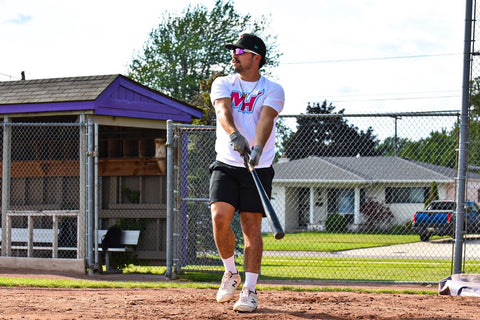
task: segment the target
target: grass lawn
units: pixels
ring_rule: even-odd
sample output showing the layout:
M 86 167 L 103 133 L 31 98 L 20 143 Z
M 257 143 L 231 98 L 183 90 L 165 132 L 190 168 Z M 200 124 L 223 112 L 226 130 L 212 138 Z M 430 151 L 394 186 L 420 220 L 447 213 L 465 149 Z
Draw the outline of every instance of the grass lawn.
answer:
M 275 240 L 271 234 L 264 234 L 264 247 L 266 251 L 277 251 L 274 256 L 264 255 L 262 262 L 260 280 L 293 280 L 316 281 L 326 280 L 351 281 L 404 282 L 425 283 L 435 283 L 451 274 L 451 260 L 410 259 L 354 258 L 314 256 L 309 256 L 304 252 L 334 252 L 346 250 L 419 242 L 418 235 L 351 234 L 337 234 L 308 232 L 288 234 L 281 240 Z M 46 287 L 101 288 L 131 287 L 152 288 L 178 287 L 182 286 L 204 288 L 217 287 L 223 271 L 223 265 L 219 262 L 215 265 L 190 265 L 182 267 L 182 272 L 178 276 L 180 281 L 160 283 L 129 283 L 102 281 L 43 280 L 35 279 L 0 278 L 0 286 L 16 286 L 20 285 Z M 129 265 L 123 269 L 124 273 L 165 274 L 166 266 L 153 266 Z M 467 260 L 465 264 L 465 273 L 479 273 L 480 261 Z M 242 271 L 243 258 L 240 254 L 236 260 L 240 271 Z M 213 255 L 209 258 L 218 260 L 218 256 Z M 298 251 L 298 255 L 291 254 Z
M 328 233 L 307 232 L 303 233 L 296 233 L 286 234 L 283 240 L 277 240 L 270 234 L 263 234 L 264 251 L 309 251 L 332 252 L 355 249 L 375 247 L 418 242 L 419 240 L 419 235 L 397 235 L 375 234 L 344 234 Z
M 260 279 L 269 280 L 330 280 L 353 281 L 432 282 L 437 282 L 451 274 L 451 260 L 406 259 L 360 258 L 309 256 L 304 252 L 336 252 L 346 250 L 419 242 L 419 235 L 352 234 L 341 234 L 309 232 L 288 234 L 281 240 L 275 240 L 271 234 L 264 234 L 264 250 L 277 252 L 274 256 L 264 254 Z M 181 276 L 189 280 L 202 281 L 219 281 L 223 269 L 223 265 L 219 262 L 215 265 L 204 266 L 200 265 L 190 265 L 183 267 L 185 273 Z M 479 261 L 466 261 L 466 272 L 478 272 Z M 126 272 L 154 272 L 151 266 L 142 271 L 132 265 Z M 243 256 L 239 255 L 236 259 L 239 270 L 243 271 Z M 218 256 L 213 255 L 209 258 L 218 260 Z M 208 272 L 196 272 L 203 269 Z

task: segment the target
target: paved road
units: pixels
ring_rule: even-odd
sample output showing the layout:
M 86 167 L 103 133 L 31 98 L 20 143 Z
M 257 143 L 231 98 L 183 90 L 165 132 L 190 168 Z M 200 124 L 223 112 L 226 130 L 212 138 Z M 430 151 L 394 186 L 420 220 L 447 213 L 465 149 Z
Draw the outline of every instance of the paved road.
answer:
M 441 242 L 422 242 L 416 243 L 395 245 L 382 247 L 350 250 L 339 253 L 340 256 L 345 257 L 356 257 L 373 258 L 377 257 L 388 258 L 419 259 L 451 259 L 453 255 L 454 246 L 452 241 L 445 241 Z

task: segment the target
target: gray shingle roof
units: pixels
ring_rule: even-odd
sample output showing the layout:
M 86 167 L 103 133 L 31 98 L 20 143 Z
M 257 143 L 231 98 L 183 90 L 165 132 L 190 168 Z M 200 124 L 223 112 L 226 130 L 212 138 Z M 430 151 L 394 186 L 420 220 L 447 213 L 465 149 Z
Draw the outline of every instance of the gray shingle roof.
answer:
M 457 170 L 458 169 L 453 168 L 445 167 L 427 163 L 415 161 L 414 160 L 406 159 L 406 160 L 426 168 L 440 173 L 449 177 L 453 179 L 454 178 L 458 175 Z M 473 172 L 469 171 L 466 176 L 470 179 L 476 179 L 480 180 L 480 174 Z
M 452 178 L 439 169 L 444 167 L 431 168 L 422 166 L 417 163 L 396 157 L 310 157 L 308 158 L 277 163 L 274 165 L 275 171 L 275 176 L 274 180 L 306 181 L 353 182 L 374 182 L 378 181 L 387 182 L 428 181 L 447 182 L 451 182 Z
M 0 105 L 15 104 L 42 103 L 76 101 L 90 101 L 94 100 L 120 75 L 116 74 L 112 75 L 106 75 L 62 78 L 44 79 L 33 80 L 7 81 L 0 82 Z
M 398 157 L 331 157 L 326 160 L 349 171 L 355 172 L 368 180 L 372 180 L 376 181 L 381 180 L 398 181 L 429 180 L 435 180 L 439 181 L 444 180 L 451 180 L 451 178 L 440 172 L 432 170 Z
M 275 173 L 275 178 L 276 180 L 280 179 L 310 181 L 326 180 L 331 181 L 364 181 L 363 177 L 344 169 L 329 162 L 323 158 L 315 157 L 309 157 L 307 158 L 277 163 L 274 165 Z

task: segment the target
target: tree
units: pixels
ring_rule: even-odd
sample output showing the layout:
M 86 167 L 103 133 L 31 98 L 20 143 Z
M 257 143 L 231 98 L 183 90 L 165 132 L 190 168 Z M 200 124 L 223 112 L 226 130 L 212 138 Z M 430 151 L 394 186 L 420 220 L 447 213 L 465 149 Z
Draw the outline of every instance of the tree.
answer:
M 397 152 L 397 157 L 398 155 L 398 151 L 401 150 L 405 149 L 407 144 L 408 145 L 411 141 L 407 138 L 397 137 L 396 139 L 392 136 L 393 137 L 388 137 L 382 142 L 378 144 L 377 149 L 381 155 L 386 156 L 394 156 Z
M 266 68 L 278 65 L 278 59 L 280 55 L 276 49 L 275 36 L 264 34 L 265 29 L 269 24 L 269 19 L 263 16 L 258 19 L 254 19 L 248 14 L 243 16 L 236 12 L 232 1 L 217 0 L 211 12 L 204 6 L 198 5 L 194 7 L 189 6 L 179 16 L 165 12 L 164 18 L 157 28 L 151 31 L 149 38 L 144 45 L 143 52 L 135 57 L 129 67 L 129 77 L 145 85 L 162 92 L 174 98 L 196 105 L 204 107 L 210 107 L 210 103 L 206 104 L 200 93 L 200 80 L 209 79 L 216 73 L 226 73 L 231 66 L 231 53 L 224 48 L 224 44 L 235 41 L 241 33 L 247 32 L 254 33 L 262 37 L 268 48 Z
M 472 107 L 470 111 L 469 136 L 469 165 L 473 167 L 480 167 L 480 147 L 479 149 L 480 141 L 480 78 L 478 77 L 471 82 L 470 93 L 470 103 Z
M 216 117 L 214 108 L 211 104 L 210 93 L 212 84 L 215 79 L 220 76 L 226 75 L 222 73 L 217 73 L 208 79 L 204 79 L 200 80 L 200 97 L 202 101 L 200 102 L 198 107 L 203 110 L 203 115 L 202 119 L 193 119 L 192 123 L 199 125 L 214 125 L 216 122 Z
M 284 118 L 278 118 L 278 120 L 276 124 L 276 153 L 274 161 L 276 161 L 284 155 L 285 151 L 285 147 L 288 142 L 288 140 L 291 136 L 293 133 L 291 129 L 285 122 Z
M 335 107 L 331 104 L 327 105 L 327 100 L 321 104 L 319 103 L 307 106 L 307 115 L 297 118 L 297 130 L 288 140 L 286 144 L 285 151 L 286 157 L 293 159 L 304 158 L 310 156 L 374 156 L 380 154 L 376 149 L 378 142 L 371 127 L 365 132 L 348 123 L 342 116 L 344 111 L 334 112 Z
M 432 131 L 428 137 L 415 141 L 404 138 L 398 139 L 397 146 L 397 154 L 399 157 L 406 158 L 422 162 L 434 164 L 447 167 L 454 168 L 456 163 L 456 156 L 455 152 L 457 144 L 458 125 L 455 125 L 454 129 L 450 131 L 443 129 L 440 132 L 436 131 Z M 387 138 L 383 143 L 378 145 L 377 150 L 381 151 L 381 154 L 385 156 L 394 156 L 394 137 Z
M 471 110 L 472 115 L 474 116 L 477 121 L 478 121 L 478 117 L 480 114 L 480 77 L 478 77 L 471 81 L 470 86 L 470 103 L 472 107 Z

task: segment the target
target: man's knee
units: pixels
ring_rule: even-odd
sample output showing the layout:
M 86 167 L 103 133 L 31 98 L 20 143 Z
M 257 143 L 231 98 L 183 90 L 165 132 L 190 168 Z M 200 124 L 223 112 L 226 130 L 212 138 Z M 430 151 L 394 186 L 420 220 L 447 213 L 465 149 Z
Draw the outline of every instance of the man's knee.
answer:
M 216 202 L 211 204 L 211 208 L 212 222 L 215 228 L 223 229 L 224 228 L 229 228 L 234 215 L 235 211 L 234 207 L 227 203 L 221 202 Z
M 241 222 L 243 231 L 246 236 L 257 236 L 261 233 L 262 215 L 261 213 L 243 212 L 241 214 Z

